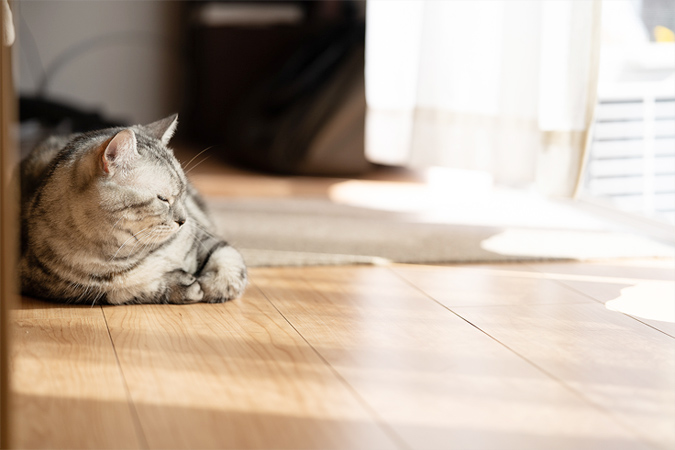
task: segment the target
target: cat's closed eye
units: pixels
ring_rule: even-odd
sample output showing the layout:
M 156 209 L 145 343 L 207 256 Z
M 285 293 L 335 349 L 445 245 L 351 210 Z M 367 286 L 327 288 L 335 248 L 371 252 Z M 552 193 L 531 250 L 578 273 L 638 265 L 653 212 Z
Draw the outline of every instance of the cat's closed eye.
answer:
M 161 195 L 157 195 L 157 198 L 162 201 L 168 203 L 169 203 L 169 200 Z

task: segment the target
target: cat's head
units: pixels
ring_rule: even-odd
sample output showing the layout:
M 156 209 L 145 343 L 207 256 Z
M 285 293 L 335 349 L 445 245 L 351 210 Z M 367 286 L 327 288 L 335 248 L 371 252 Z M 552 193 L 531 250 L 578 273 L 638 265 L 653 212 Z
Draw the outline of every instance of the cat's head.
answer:
M 139 242 L 161 243 L 180 229 L 188 219 L 185 206 L 187 183 L 185 175 L 180 165 L 167 145 L 175 130 L 177 123 L 177 115 L 173 115 L 148 125 L 137 125 L 121 130 L 117 129 L 94 153 L 95 159 L 94 169 L 96 181 L 97 199 L 101 211 L 106 214 L 108 222 L 114 221 L 117 234 L 132 236 Z

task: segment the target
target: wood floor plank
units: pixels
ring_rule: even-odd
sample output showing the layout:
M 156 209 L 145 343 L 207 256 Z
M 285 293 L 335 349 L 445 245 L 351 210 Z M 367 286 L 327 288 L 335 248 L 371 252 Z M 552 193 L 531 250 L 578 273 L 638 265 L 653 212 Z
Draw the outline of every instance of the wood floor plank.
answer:
M 608 309 L 618 310 L 632 317 L 636 320 L 648 326 L 659 330 L 670 337 L 675 338 L 675 291 L 675 284 L 671 282 L 655 281 L 639 281 L 634 284 L 625 282 L 590 281 L 580 280 L 560 280 L 561 283 L 575 290 L 591 297 L 598 302 L 607 305 Z
M 396 267 L 395 271 L 413 279 L 414 284 L 456 313 L 603 409 L 610 412 L 653 444 L 663 448 L 672 448 L 675 444 L 675 349 L 671 338 L 620 313 L 609 310 L 599 303 L 547 303 L 500 305 L 480 304 L 485 302 L 475 301 L 480 306 L 462 306 L 462 301 L 451 294 L 455 285 L 452 268 L 432 267 L 421 267 L 415 270 Z M 486 270 L 485 277 L 491 272 L 499 279 L 511 277 L 515 280 L 531 280 L 539 274 L 494 269 Z M 484 289 L 474 280 L 475 295 L 480 296 Z M 551 277 L 540 281 L 554 284 L 561 277 Z M 442 280 L 444 271 L 448 271 L 448 282 L 444 289 Z M 409 276 L 414 275 L 430 273 L 434 276 Z M 621 271 L 623 276 L 627 275 L 625 266 Z M 491 296 L 493 286 L 489 286 L 487 290 Z M 575 297 L 579 292 L 569 290 Z M 668 283 L 658 280 L 649 283 Z M 588 271 L 597 273 L 597 267 Z
M 512 277 L 512 271 L 520 270 L 521 266 L 508 264 L 464 266 L 433 266 L 396 264 L 391 267 L 397 274 L 417 286 L 423 286 L 425 291 L 436 299 L 450 306 L 476 306 L 534 304 L 564 303 L 588 303 L 592 301 L 586 296 L 572 292 L 559 284 L 541 277 Z
M 142 444 L 135 425 L 127 396 L 100 308 L 95 308 L 91 314 L 78 315 L 79 310 L 71 310 L 71 318 L 12 318 L 11 374 L 12 378 L 13 448 L 73 449 L 80 448 L 141 448 Z M 20 310 L 13 315 L 26 316 Z
M 616 416 L 647 440 L 660 448 L 675 448 L 675 347 L 671 338 L 653 329 L 643 326 L 625 315 L 610 311 L 598 304 L 557 305 L 539 305 L 535 308 L 522 306 L 469 308 L 453 307 L 453 311 L 546 371 L 596 404 Z
M 352 267 L 257 269 L 252 274 L 253 281 L 307 340 L 412 449 L 459 448 L 465 449 L 643 448 L 643 441 L 560 383 L 479 330 L 446 309 L 384 267 Z M 478 291 L 491 281 L 488 275 L 482 279 L 483 285 L 473 280 L 474 289 Z M 486 296 L 493 296 L 488 287 Z
M 400 447 L 348 387 L 304 341 L 254 286 L 250 287 L 244 298 L 224 304 L 121 306 L 104 309 L 119 358 L 143 430 L 150 448 L 258 448 L 384 449 Z
M 70 318 L 90 318 L 96 320 L 104 320 L 99 306 L 71 305 L 49 302 L 24 296 L 19 298 L 19 300 L 11 312 L 11 317 L 15 319 L 47 319 Z
M 604 304 L 613 301 L 608 307 L 616 309 L 618 305 L 624 313 L 631 315 L 646 326 L 658 329 L 675 338 L 675 283 L 669 260 L 638 260 L 633 262 L 617 260 L 598 263 L 567 263 L 511 264 L 487 266 L 449 266 L 395 265 L 392 269 L 415 285 L 423 286 L 433 296 L 449 306 L 466 306 L 512 304 L 559 303 L 583 303 L 593 300 Z M 488 270 L 492 276 L 488 285 L 480 279 Z M 480 292 L 475 290 L 475 284 L 483 284 Z M 626 309 L 627 302 L 635 304 Z M 571 295 L 570 288 L 576 293 Z
M 541 264 L 529 265 L 532 269 L 549 277 L 555 277 L 559 282 L 604 304 L 611 308 L 620 310 L 641 322 L 675 338 L 675 261 L 667 259 L 653 259 L 649 260 L 620 260 L 591 263 Z

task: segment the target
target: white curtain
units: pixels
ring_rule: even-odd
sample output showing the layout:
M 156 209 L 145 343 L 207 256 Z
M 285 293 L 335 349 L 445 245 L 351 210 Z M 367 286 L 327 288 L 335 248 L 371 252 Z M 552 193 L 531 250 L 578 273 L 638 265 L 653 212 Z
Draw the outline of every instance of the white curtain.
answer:
M 368 105 L 366 136 L 366 153 L 372 162 L 418 168 L 440 166 L 490 172 L 496 182 L 522 186 L 536 183 L 546 194 L 571 195 L 579 175 L 595 97 L 600 19 L 599 0 L 577 1 L 485 0 L 455 1 L 413 0 L 409 1 L 368 1 L 367 6 L 366 68 L 366 94 Z

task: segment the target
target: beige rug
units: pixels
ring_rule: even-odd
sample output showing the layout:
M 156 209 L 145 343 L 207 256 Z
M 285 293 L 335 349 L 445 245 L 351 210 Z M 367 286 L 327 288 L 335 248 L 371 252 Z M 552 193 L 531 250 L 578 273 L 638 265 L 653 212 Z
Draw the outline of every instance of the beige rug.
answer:
M 377 264 L 389 262 L 416 263 L 452 263 L 497 262 L 540 260 L 582 260 L 627 257 L 672 257 L 675 253 L 672 247 L 637 236 L 600 227 L 556 228 L 555 224 L 535 227 L 495 226 L 464 224 L 420 222 L 418 215 L 374 210 L 335 204 L 325 199 L 280 199 L 210 199 L 209 205 L 224 237 L 242 251 L 249 266 L 279 266 Z

